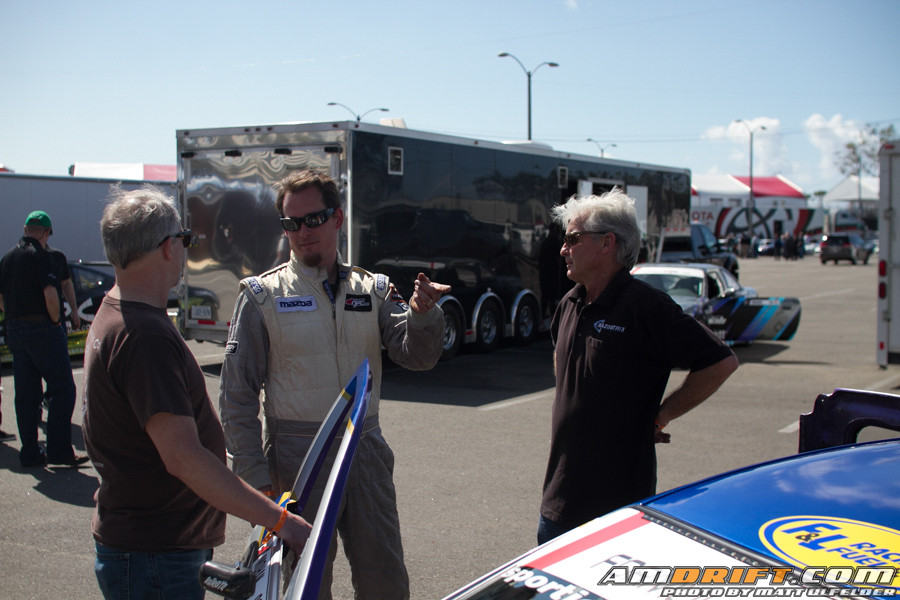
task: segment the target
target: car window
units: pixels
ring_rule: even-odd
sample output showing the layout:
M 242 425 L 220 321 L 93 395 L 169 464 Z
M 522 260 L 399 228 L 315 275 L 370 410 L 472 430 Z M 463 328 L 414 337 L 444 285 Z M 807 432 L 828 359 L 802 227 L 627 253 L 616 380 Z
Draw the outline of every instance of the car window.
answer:
M 673 296 L 680 296 L 699 297 L 701 293 L 703 280 L 699 277 L 687 276 L 676 276 L 669 279 L 666 291 Z
M 697 229 L 699 232 L 702 245 L 706 246 L 711 249 L 715 248 L 717 244 L 717 240 L 710 230 L 705 227 L 698 227 Z
M 666 237 L 663 241 L 663 252 L 691 252 L 692 250 L 690 238 L 680 236 L 678 237 Z
M 70 265 L 73 284 L 77 293 L 84 293 L 96 290 L 106 290 L 111 289 L 114 284 L 114 277 L 108 275 L 96 270 L 74 265 Z
M 729 272 L 724 270 L 719 273 L 724 281 L 724 288 L 727 290 L 737 290 L 741 287 L 739 281 Z

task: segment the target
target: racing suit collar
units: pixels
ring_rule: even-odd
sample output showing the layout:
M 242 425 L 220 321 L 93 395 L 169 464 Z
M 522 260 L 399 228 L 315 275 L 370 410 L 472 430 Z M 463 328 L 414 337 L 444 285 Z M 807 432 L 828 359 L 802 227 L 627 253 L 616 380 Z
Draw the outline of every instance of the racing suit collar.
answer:
M 302 277 L 307 279 L 319 281 L 327 279 L 327 270 L 323 267 L 311 266 L 304 264 L 292 251 L 289 263 L 292 269 Z M 346 279 L 352 267 L 351 265 L 344 263 L 342 256 L 338 252 L 336 261 L 338 268 L 338 277 L 340 281 Z

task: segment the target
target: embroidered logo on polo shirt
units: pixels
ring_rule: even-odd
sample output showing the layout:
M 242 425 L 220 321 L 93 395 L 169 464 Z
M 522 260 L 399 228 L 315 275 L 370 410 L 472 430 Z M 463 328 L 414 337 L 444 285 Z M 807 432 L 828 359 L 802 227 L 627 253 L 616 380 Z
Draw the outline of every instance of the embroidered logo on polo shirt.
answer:
M 279 297 L 275 298 L 276 306 L 276 311 L 280 313 L 286 312 L 307 311 L 314 311 L 318 308 L 315 297 L 311 295 L 309 296 L 301 296 Z
M 605 319 L 603 320 L 599 320 L 594 323 L 594 327 L 597 332 L 610 331 L 618 333 L 625 333 L 625 327 L 623 326 L 611 324 L 606 323 Z
M 359 295 L 347 294 L 346 296 L 344 308 L 349 311 L 370 312 L 372 309 L 372 303 L 371 298 L 368 294 Z

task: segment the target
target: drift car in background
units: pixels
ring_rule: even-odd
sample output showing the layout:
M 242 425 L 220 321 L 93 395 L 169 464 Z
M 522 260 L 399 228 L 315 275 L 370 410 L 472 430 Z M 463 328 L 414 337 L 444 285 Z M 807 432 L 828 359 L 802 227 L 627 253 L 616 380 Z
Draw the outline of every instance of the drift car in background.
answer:
M 799 299 L 787 297 L 759 298 L 755 289 L 742 286 L 734 276 L 722 266 L 707 264 L 690 264 L 678 265 L 658 263 L 642 263 L 632 269 L 632 276 L 668 294 L 681 306 L 685 313 L 692 315 L 727 343 L 748 343 L 760 340 L 790 340 L 795 334 L 800 321 L 801 307 Z
M 812 413 L 800 417 L 800 454 L 726 473 L 669 491 L 599 517 L 523 555 L 448 596 L 446 600 L 615 600 L 679 598 L 836 597 L 900 597 L 900 439 L 830 447 L 855 441 L 861 428 L 871 426 L 900 432 L 900 396 L 850 390 L 835 390 L 834 394 L 818 396 Z
M 82 355 L 88 328 L 105 295 L 115 285 L 115 274 L 111 264 L 99 262 L 68 262 L 76 300 L 76 310 L 81 322 L 80 330 L 68 330 L 68 348 L 70 357 Z M 189 286 L 188 291 L 189 307 L 181 307 L 181 295 L 171 290 L 166 306 L 170 313 L 187 310 L 197 319 L 216 319 L 218 314 L 219 300 L 210 290 Z M 0 311 L 0 363 L 12 362 L 12 356 L 5 342 L 5 324 L 2 311 Z M 72 307 L 65 301 L 63 301 L 67 324 L 71 324 Z
M 114 286 L 115 278 L 111 268 L 105 270 L 100 266 L 89 263 L 68 262 L 75 293 L 76 305 L 75 309 L 81 321 L 81 329 L 73 330 L 69 326 L 68 337 L 68 351 L 70 356 L 82 355 L 88 327 L 101 303 L 104 296 Z M 12 362 L 12 356 L 5 342 L 5 322 L 0 311 L 0 363 Z M 64 300 L 64 308 L 68 327 L 73 309 Z

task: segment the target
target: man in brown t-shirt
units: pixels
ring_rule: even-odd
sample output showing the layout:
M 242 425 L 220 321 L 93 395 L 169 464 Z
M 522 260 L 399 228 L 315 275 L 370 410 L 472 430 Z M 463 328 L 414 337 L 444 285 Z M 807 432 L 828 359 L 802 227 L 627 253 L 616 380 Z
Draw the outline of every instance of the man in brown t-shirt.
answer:
M 201 369 L 166 313 L 168 291 L 179 281 L 186 248 L 190 243 L 190 231 L 181 229 L 179 216 L 172 200 L 153 187 L 130 192 L 117 191 L 102 215 L 101 230 L 105 251 L 116 272 L 116 285 L 110 290 L 96 314 L 86 342 L 83 426 L 88 453 L 101 478 L 92 525 L 96 546 L 95 572 L 104 598 L 142 597 L 149 589 L 162 598 L 203 598 L 204 591 L 199 582 L 199 567 L 212 556 L 212 548 L 224 542 L 225 512 L 272 529 L 299 555 L 309 533 L 309 523 L 283 509 L 238 478 L 226 467 L 224 437 L 221 425 L 210 402 Z

